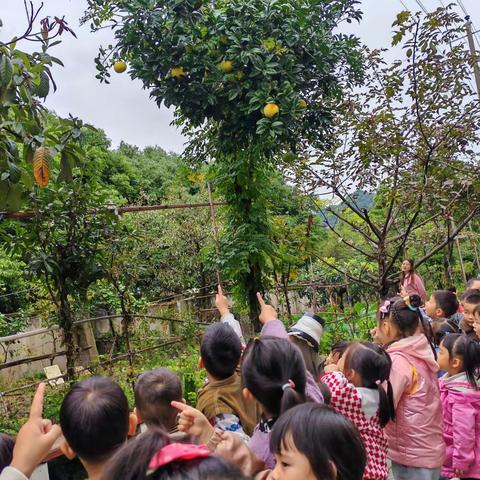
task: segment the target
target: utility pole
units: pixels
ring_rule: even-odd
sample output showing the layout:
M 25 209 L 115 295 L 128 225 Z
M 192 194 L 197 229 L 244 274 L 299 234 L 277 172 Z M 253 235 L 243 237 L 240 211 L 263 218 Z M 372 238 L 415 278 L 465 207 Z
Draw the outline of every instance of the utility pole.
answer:
M 472 32 L 472 26 L 469 15 L 466 18 L 466 31 L 468 40 L 469 48 L 473 58 L 473 66 L 475 81 L 477 89 L 477 94 L 480 100 L 480 70 L 478 65 L 476 49 L 475 48 L 474 40 Z
M 475 79 L 477 90 L 477 94 L 480 101 L 480 70 L 477 59 L 477 55 L 474 42 L 472 30 L 472 24 L 468 15 L 466 18 L 466 31 L 468 40 L 469 48 L 473 58 L 473 67 Z M 474 237 L 473 241 L 473 245 L 477 266 L 480 272 L 480 265 L 476 243 Z M 474 234 L 471 224 L 469 221 L 469 228 L 472 235 Z M 456 247 L 459 248 L 458 242 Z

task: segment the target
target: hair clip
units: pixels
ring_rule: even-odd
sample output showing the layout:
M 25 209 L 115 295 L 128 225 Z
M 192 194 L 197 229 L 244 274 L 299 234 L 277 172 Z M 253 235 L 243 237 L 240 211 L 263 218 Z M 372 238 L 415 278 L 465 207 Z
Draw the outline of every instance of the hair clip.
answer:
M 384 316 L 388 314 L 390 310 L 392 303 L 390 300 L 386 300 L 383 305 L 379 308 L 380 313 Z
M 409 309 L 414 312 L 418 312 L 418 307 L 413 307 L 411 304 L 411 300 L 409 295 L 408 295 L 404 297 L 403 296 L 403 300 L 405 304 L 408 308 Z
M 294 382 L 290 379 L 289 379 L 287 383 L 286 383 L 282 386 L 282 390 L 284 391 L 288 388 L 296 389 L 295 388 L 296 386 Z
M 182 460 L 190 460 L 202 458 L 206 458 L 212 454 L 206 445 L 199 445 L 189 444 L 173 443 L 163 447 L 153 456 L 149 464 L 149 470 L 148 474 L 161 467 L 169 464 L 175 461 Z

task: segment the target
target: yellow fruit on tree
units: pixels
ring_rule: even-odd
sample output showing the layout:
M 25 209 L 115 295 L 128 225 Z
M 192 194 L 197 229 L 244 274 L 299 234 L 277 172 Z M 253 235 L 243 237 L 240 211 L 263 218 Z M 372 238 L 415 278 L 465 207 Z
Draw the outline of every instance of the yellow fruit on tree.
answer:
M 116 61 L 113 67 L 115 72 L 118 73 L 122 73 L 126 71 L 127 67 L 127 65 L 125 61 Z
M 243 71 L 241 70 L 240 70 L 236 72 L 236 77 L 238 80 L 242 80 L 243 79 L 245 75 Z
M 308 104 L 307 103 L 304 99 L 300 99 L 298 103 L 299 107 L 303 109 L 307 108 Z
M 225 73 L 230 73 L 233 69 L 233 65 L 232 61 L 227 60 L 223 60 L 219 65 L 220 70 L 224 72 Z
M 280 110 L 279 106 L 277 104 L 273 103 L 269 103 L 264 106 L 263 111 L 264 116 L 268 118 L 272 118 L 278 114 Z
M 186 74 L 183 68 L 184 67 L 178 66 L 171 68 L 170 73 L 171 77 L 176 78 L 185 77 Z

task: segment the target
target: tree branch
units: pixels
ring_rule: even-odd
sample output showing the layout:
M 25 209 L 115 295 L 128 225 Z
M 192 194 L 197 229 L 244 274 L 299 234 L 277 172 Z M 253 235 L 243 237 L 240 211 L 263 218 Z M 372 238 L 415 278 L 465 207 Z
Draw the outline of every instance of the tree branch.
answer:
M 375 256 L 364 251 L 358 247 L 346 240 L 341 236 L 339 232 L 336 231 L 335 227 L 331 225 L 327 217 L 321 209 L 320 212 L 324 219 L 329 229 L 336 235 L 341 239 L 341 241 L 351 248 L 359 253 L 364 256 L 372 260 L 375 260 L 376 258 Z
M 329 267 L 348 278 L 353 281 L 376 289 L 377 285 L 358 278 L 354 277 L 346 272 L 333 265 L 322 258 L 318 256 L 316 256 L 316 258 Z
M 435 247 L 429 252 L 416 262 L 416 267 L 423 263 L 444 247 L 451 242 L 475 215 L 480 209 L 480 205 L 477 205 L 458 225 L 455 230 L 450 233 L 445 240 Z

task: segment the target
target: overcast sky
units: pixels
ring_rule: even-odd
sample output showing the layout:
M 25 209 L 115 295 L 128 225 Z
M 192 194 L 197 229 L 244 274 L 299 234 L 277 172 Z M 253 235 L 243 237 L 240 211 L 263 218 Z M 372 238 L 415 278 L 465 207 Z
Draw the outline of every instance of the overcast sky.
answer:
M 177 129 L 169 124 L 172 119 L 172 113 L 164 107 L 158 109 L 154 102 L 149 100 L 148 93 L 142 89 L 140 82 L 130 80 L 127 74 L 119 75 L 113 74 L 110 85 L 100 84 L 95 77 L 96 72 L 93 60 L 97 54 L 99 45 L 108 43 L 111 38 L 111 32 L 106 30 L 94 34 L 90 32 L 88 26 L 79 27 L 79 20 L 85 8 L 86 0 L 44 0 L 45 5 L 42 17 L 49 15 L 65 16 L 70 25 L 76 32 L 78 39 L 68 36 L 63 37 L 63 43 L 52 50 L 52 54 L 60 58 L 65 63 L 65 68 L 55 67 L 54 76 L 59 88 L 57 92 L 49 96 L 46 103 L 47 107 L 56 111 L 59 115 L 66 116 L 70 113 L 106 131 L 114 146 L 122 140 L 143 147 L 149 145 L 158 145 L 168 151 L 182 152 L 184 140 Z M 363 0 L 360 5 L 364 13 L 364 18 L 360 25 L 351 26 L 350 30 L 357 34 L 370 48 L 389 47 L 391 35 L 391 25 L 397 13 L 404 8 L 401 1 L 410 9 L 416 11 L 420 9 L 417 0 Z M 0 17 L 5 25 L 0 31 L 0 40 L 6 40 L 21 32 L 25 25 L 25 13 L 23 7 L 23 0 L 0 0 Z M 463 0 L 463 4 L 471 16 L 476 28 L 480 27 L 480 0 Z M 437 8 L 441 1 L 448 4 L 451 0 L 423 0 L 423 4 L 428 10 Z M 40 5 L 40 0 L 33 0 L 36 5 Z M 21 48 L 29 48 L 24 43 Z

